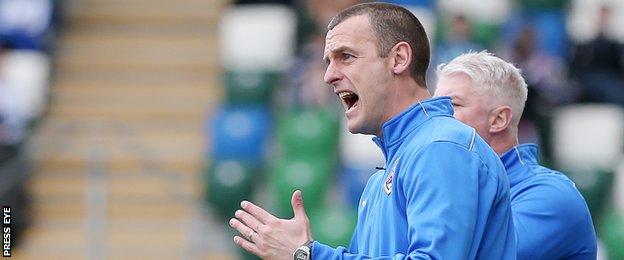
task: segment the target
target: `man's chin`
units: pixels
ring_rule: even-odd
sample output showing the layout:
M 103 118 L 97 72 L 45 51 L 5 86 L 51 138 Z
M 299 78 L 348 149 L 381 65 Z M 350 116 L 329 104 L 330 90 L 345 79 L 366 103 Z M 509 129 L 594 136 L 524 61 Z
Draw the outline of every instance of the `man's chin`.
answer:
M 351 122 L 347 121 L 347 128 L 350 133 L 355 134 L 373 135 L 376 134 L 372 131 L 363 127 L 355 122 Z
M 362 130 L 361 127 L 354 122 L 347 121 L 347 128 L 350 133 L 355 134 L 361 134 Z

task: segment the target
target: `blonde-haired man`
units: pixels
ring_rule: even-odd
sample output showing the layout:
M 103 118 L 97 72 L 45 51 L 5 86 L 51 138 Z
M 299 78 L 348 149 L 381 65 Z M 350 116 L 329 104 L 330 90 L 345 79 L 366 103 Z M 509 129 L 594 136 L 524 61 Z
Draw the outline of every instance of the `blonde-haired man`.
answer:
M 561 173 L 539 165 L 538 160 L 537 145 L 533 144 L 518 145 L 518 126 L 527 97 L 527 86 L 519 70 L 511 64 L 487 52 L 463 54 L 447 64 L 440 65 L 437 70 L 438 80 L 435 96 L 450 96 L 454 107 L 454 116 L 461 121 L 473 127 L 500 156 L 509 177 L 512 213 L 518 250 L 517 259 L 596 259 L 596 237 L 590 214 L 584 200 L 575 187 L 573 182 Z

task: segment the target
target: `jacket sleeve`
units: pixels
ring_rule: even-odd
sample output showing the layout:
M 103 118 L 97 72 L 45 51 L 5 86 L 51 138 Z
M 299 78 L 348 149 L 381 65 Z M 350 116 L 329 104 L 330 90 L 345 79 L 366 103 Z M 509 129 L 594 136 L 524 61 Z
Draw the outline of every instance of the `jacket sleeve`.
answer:
M 313 259 L 465 259 L 474 258 L 470 253 L 473 242 L 473 238 L 477 221 L 479 182 L 479 172 L 485 167 L 477 155 L 456 144 L 448 142 L 435 142 L 416 152 L 401 156 L 400 169 L 397 169 L 397 191 L 403 194 L 406 205 L 405 209 L 408 223 L 408 239 L 409 249 L 407 254 L 397 254 L 393 256 L 373 257 L 362 255 L 352 254 L 342 247 L 334 248 L 315 242 L 312 253 Z

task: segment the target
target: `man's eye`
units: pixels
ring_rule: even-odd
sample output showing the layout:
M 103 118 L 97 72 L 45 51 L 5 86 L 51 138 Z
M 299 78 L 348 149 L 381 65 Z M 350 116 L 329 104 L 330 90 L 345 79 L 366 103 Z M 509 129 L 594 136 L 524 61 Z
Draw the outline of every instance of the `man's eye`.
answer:
M 355 56 L 347 53 L 342 53 L 342 56 L 343 60 L 349 60 L 353 58 L 355 58 Z

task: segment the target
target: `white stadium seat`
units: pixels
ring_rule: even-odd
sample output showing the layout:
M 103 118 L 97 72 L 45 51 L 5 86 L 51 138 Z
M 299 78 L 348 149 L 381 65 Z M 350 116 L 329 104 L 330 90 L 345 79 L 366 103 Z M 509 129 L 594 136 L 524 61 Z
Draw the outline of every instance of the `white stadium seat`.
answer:
M 340 150 L 342 161 L 345 164 L 357 168 L 369 168 L 371 173 L 374 172 L 374 167 L 383 166 L 384 164 L 384 158 L 380 149 L 372 140 L 373 136 L 369 135 L 355 134 L 351 134 L 346 127 L 346 122 L 342 122 L 343 129 L 340 130 L 341 135 L 340 140 Z
M 451 16 L 455 14 L 462 14 L 473 20 L 485 21 L 495 23 L 502 23 L 509 17 L 511 8 L 511 1 L 507 0 L 484 1 L 478 0 L 466 0 L 462 1 L 452 0 L 438 0 L 438 7 L 439 13 Z
M 293 55 L 296 18 L 294 12 L 290 8 L 279 5 L 240 5 L 231 7 L 224 12 L 219 25 L 220 29 L 220 61 L 226 70 L 255 70 L 259 69 L 280 71 L 286 69 Z
M 560 165 L 566 168 L 585 169 L 614 169 L 621 158 L 624 145 L 624 112 L 622 108 L 616 105 L 596 104 L 588 104 L 584 105 L 575 105 L 564 107 L 557 111 L 554 118 L 553 133 L 554 154 L 555 158 Z
M 50 61 L 47 55 L 38 51 L 18 50 L 14 50 L 5 53 L 0 64 L 0 73 L 3 77 L 3 87 L 9 88 L 8 92 L 12 94 L 12 99 L 11 103 L 15 106 L 11 110 L 30 119 L 40 116 L 46 104 L 46 99 L 48 91 L 48 84 L 50 73 Z
M 618 0 L 573 0 L 571 6 L 567 19 L 567 29 L 571 39 L 577 42 L 585 42 L 595 37 L 598 32 L 598 19 L 601 6 L 606 5 L 610 7 L 612 11 L 610 24 L 608 32 L 610 36 L 612 36 L 621 41 L 624 41 L 624 30 L 621 29 L 624 27 L 624 1 Z

